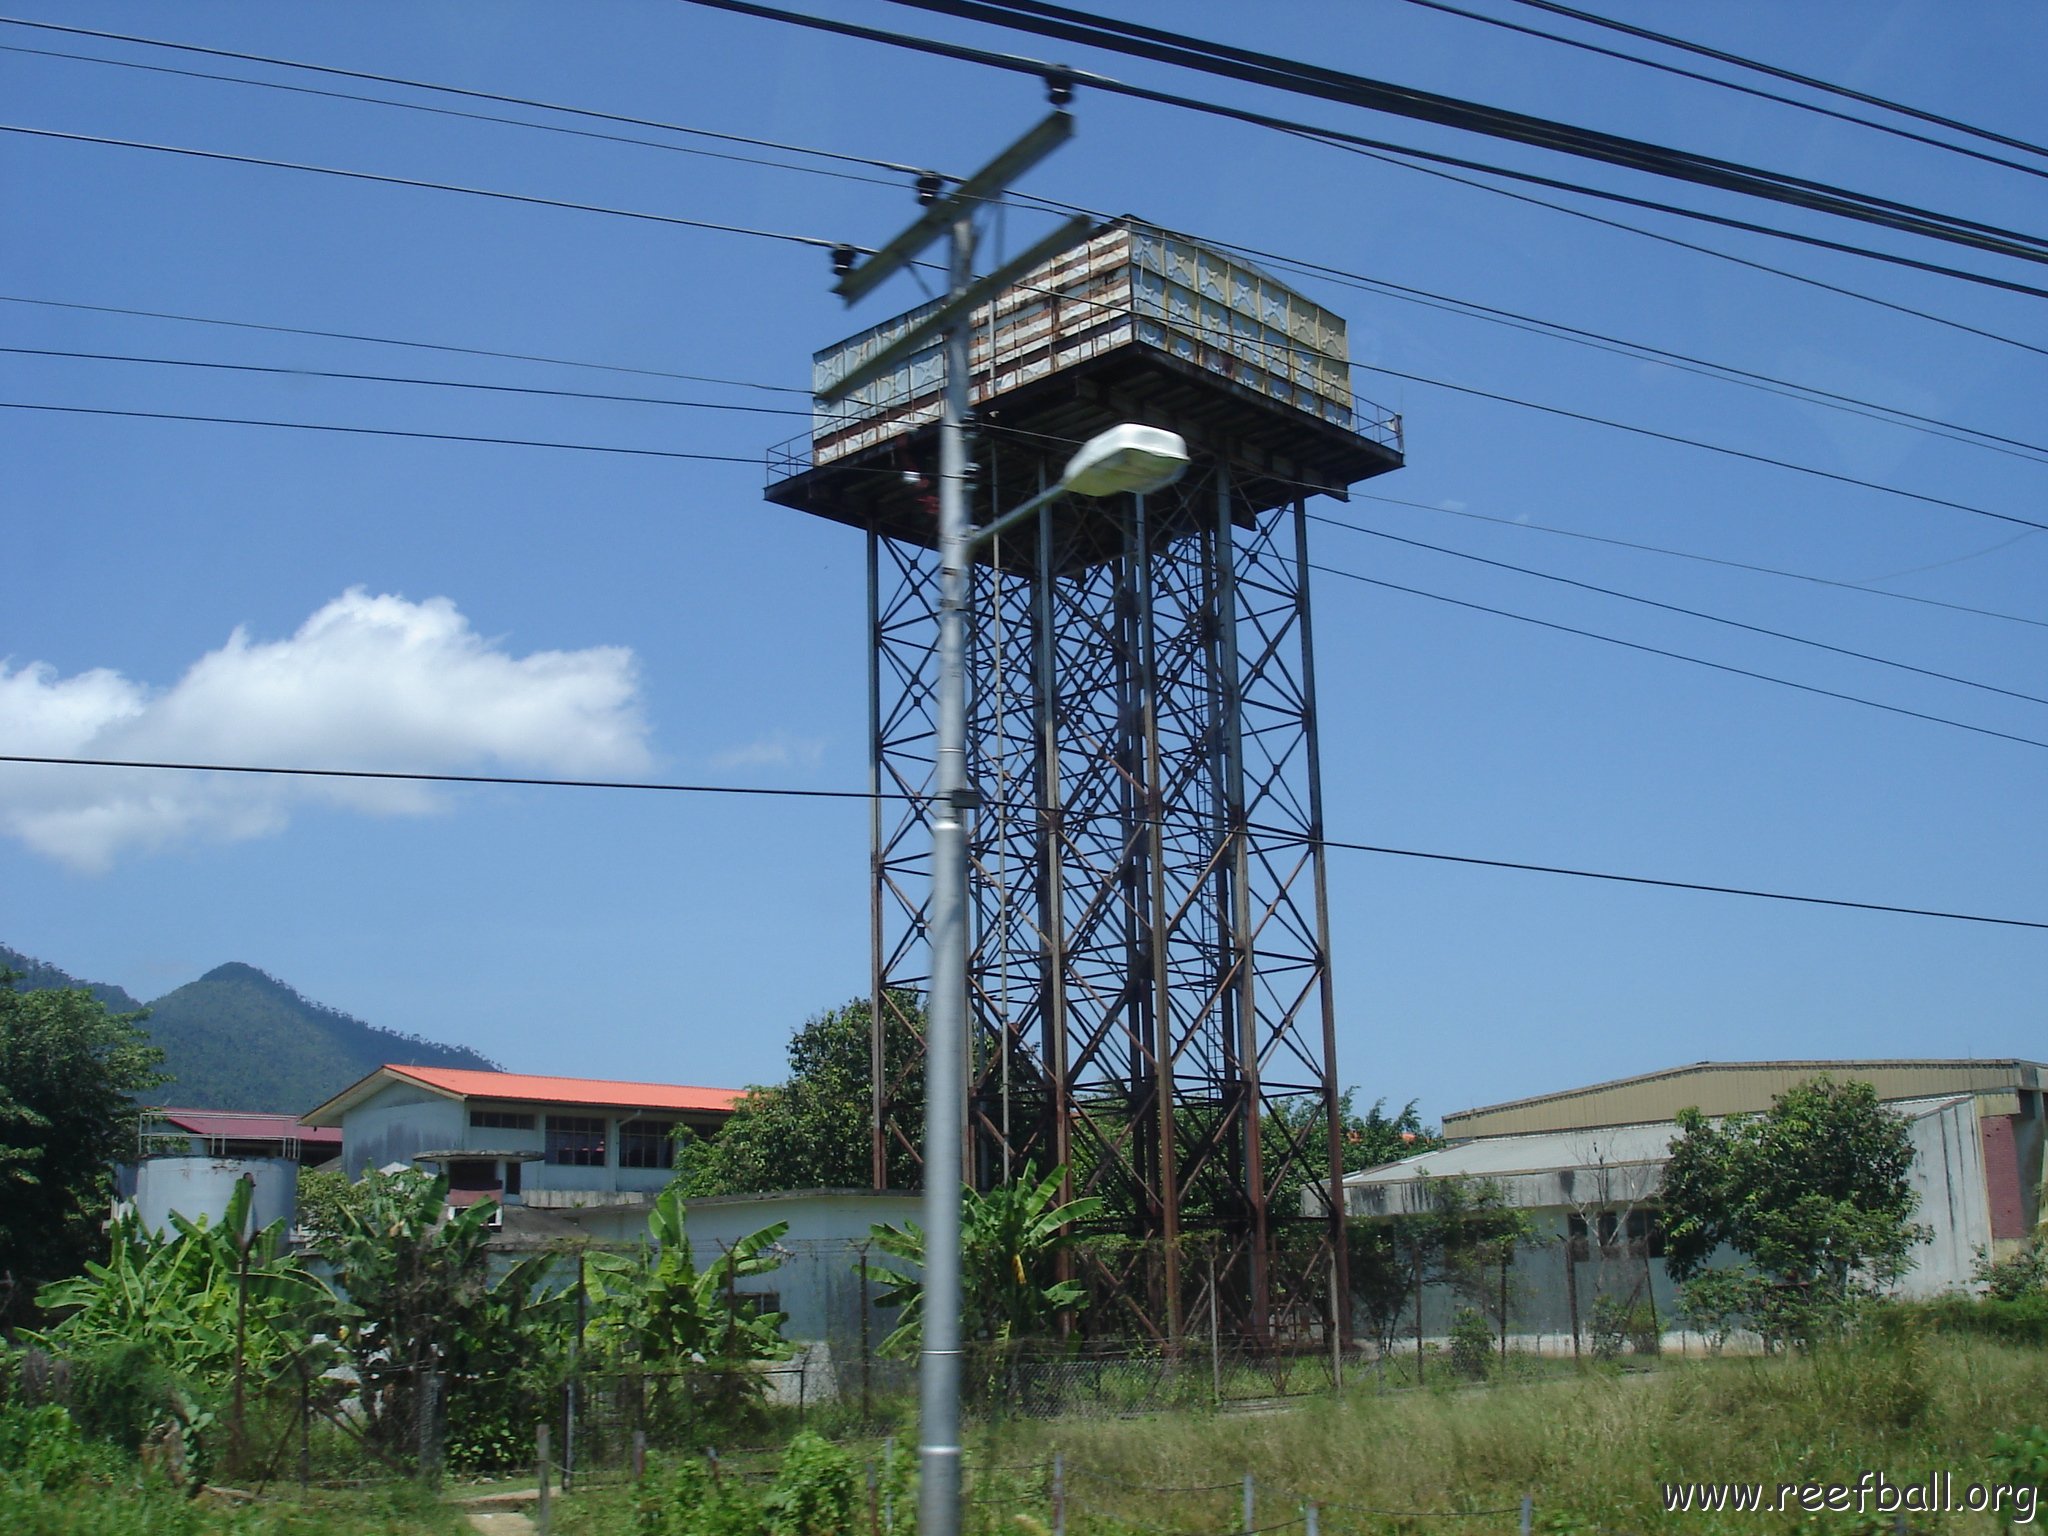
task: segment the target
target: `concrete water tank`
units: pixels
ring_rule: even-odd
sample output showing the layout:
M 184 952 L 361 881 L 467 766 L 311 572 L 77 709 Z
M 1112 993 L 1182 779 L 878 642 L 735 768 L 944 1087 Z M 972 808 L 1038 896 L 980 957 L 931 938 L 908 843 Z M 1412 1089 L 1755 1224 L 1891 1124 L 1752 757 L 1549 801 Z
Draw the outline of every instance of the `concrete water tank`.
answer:
M 135 1208 L 144 1228 L 155 1233 L 171 1230 L 170 1216 L 173 1211 L 195 1221 L 203 1214 L 211 1225 L 220 1224 L 237 1183 L 245 1177 L 253 1180 L 250 1226 L 257 1230 L 279 1219 L 290 1221 L 294 1216 L 299 1165 L 293 1158 L 227 1157 L 175 1155 L 148 1158 L 137 1167 Z

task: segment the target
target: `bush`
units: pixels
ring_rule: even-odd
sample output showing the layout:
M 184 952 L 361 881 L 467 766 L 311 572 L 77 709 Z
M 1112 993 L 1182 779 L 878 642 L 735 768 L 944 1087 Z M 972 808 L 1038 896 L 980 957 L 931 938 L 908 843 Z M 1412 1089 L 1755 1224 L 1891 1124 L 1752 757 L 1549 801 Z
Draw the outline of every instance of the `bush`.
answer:
M 1449 1331 L 1449 1359 L 1453 1369 L 1460 1375 L 1476 1380 L 1484 1380 L 1489 1376 L 1495 1361 L 1496 1340 L 1489 1322 L 1477 1309 L 1468 1306 L 1458 1309 Z
M 2019 1250 L 2005 1258 L 1994 1262 L 1980 1249 L 1973 1273 L 1976 1281 L 1984 1286 L 1986 1297 L 1995 1301 L 2014 1302 L 2037 1298 L 2048 1298 L 2048 1238 L 2036 1237 Z
M 861 1482 L 852 1454 L 805 1430 L 794 1437 L 786 1451 L 780 1469 L 765 1501 L 773 1536 L 836 1536 L 853 1529 Z
M 18 1404 L 0 1407 L 0 1487 L 16 1493 L 63 1490 L 85 1479 L 92 1467 L 86 1444 L 71 1416 L 56 1403 L 27 1408 Z
M 759 1503 L 743 1483 L 733 1476 L 717 1477 L 702 1461 L 689 1457 L 676 1464 L 664 1478 L 650 1478 L 635 1510 L 635 1529 L 639 1536 L 760 1536 L 765 1516 Z
M 2038 1293 L 2015 1300 L 1981 1299 L 1955 1294 L 1912 1305 L 1912 1311 L 1938 1332 L 1950 1334 L 1972 1334 L 2038 1348 L 2048 1348 L 2048 1293 Z
M 1655 1355 L 1661 1350 L 1661 1334 L 1650 1306 L 1638 1301 L 1624 1301 L 1609 1294 L 1596 1297 L 1589 1326 L 1592 1352 L 1597 1360 L 1613 1361 L 1628 1348 L 1641 1355 Z

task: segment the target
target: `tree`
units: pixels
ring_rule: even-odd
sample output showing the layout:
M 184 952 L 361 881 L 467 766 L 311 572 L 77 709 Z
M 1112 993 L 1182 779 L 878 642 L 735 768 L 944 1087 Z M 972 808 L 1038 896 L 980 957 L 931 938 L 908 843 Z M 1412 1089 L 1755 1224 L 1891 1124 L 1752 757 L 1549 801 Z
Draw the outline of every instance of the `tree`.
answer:
M 356 1200 L 335 1208 L 335 1227 L 317 1240 L 316 1251 L 334 1267 L 336 1283 L 346 1297 L 339 1337 L 358 1376 L 365 1426 L 372 1439 L 400 1449 L 412 1443 L 433 1377 L 442 1375 L 447 1392 L 446 1421 L 473 1431 L 493 1421 L 528 1422 L 530 1400 L 548 1375 L 565 1341 L 571 1290 L 548 1291 L 543 1283 L 555 1256 L 541 1253 L 515 1263 L 493 1283 L 487 1251 L 495 1203 L 483 1201 L 449 1212 L 446 1180 L 409 1169 L 362 1179 Z
M 689 1198 L 817 1187 L 864 1188 L 872 1183 L 871 1124 L 871 1007 L 864 998 L 807 1019 L 788 1045 L 789 1079 L 778 1085 L 750 1088 L 715 1139 L 686 1142 L 679 1151 L 676 1185 Z M 916 1125 L 922 1114 L 922 1075 L 909 1029 L 890 1032 L 884 1069 L 905 1083 L 897 1101 L 899 1118 Z M 914 1157 L 906 1147 L 891 1149 L 889 1186 L 910 1189 L 921 1183 Z M 892 1013 L 922 1020 L 916 1001 L 901 993 L 892 999 Z
M 1339 1099 L 1344 1172 L 1358 1172 L 1443 1147 L 1446 1141 L 1439 1131 L 1423 1124 L 1415 1099 L 1409 1100 L 1398 1114 L 1390 1116 L 1385 1113 L 1386 1098 L 1378 1098 L 1364 1117 L 1357 1115 L 1352 1107 L 1356 1088 L 1347 1088 Z
M 1771 1337 L 1807 1342 L 1846 1301 L 1895 1281 L 1908 1267 L 1910 1249 L 1929 1234 L 1910 1220 L 1919 1201 L 1909 1179 L 1914 1154 L 1907 1120 L 1880 1104 L 1871 1085 L 1819 1077 L 1779 1094 L 1765 1113 L 1712 1123 L 1694 1107 L 1681 1112 L 1663 1182 L 1667 1271 L 1688 1288 L 1688 1311 L 1743 1312 Z M 1725 1244 L 1746 1261 L 1732 1276 L 1708 1274 L 1709 1258 Z
M 13 972 L 0 969 L 0 1319 L 45 1283 L 79 1272 L 102 1245 L 101 1225 L 111 1196 L 111 1163 L 134 1155 L 139 1110 L 131 1096 L 162 1084 L 161 1055 L 137 1026 L 143 1014 L 112 1014 L 84 988 L 19 992 Z

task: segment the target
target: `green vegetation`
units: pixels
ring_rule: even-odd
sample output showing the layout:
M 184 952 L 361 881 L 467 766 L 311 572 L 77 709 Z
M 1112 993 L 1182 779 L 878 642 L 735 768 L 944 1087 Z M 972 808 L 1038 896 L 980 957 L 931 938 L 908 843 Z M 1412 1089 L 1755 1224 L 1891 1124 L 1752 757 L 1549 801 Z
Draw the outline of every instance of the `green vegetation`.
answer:
M 153 1100 L 204 1108 L 302 1113 L 386 1062 L 492 1069 L 495 1064 L 471 1048 L 441 1044 L 378 1027 L 305 998 L 284 983 L 246 964 L 228 963 L 148 1004 L 146 1011 L 120 987 L 78 981 L 57 968 L 0 946 L 0 968 L 19 972 L 15 987 L 34 994 L 84 988 L 115 1014 L 148 1012 L 143 1038 L 163 1051 L 162 1093 Z
M 100 1225 L 111 1194 L 110 1163 L 132 1154 L 138 1120 L 132 1097 L 160 1084 L 160 1053 L 151 1048 L 134 1014 L 110 1014 L 100 1001 L 81 988 L 22 992 L 13 973 L 0 968 L 0 1324 L 20 1314 L 41 1283 L 77 1273 L 100 1246 Z
M 1913 1153 L 1907 1121 L 1882 1105 L 1868 1083 L 1837 1083 L 1823 1075 L 1777 1096 L 1767 1112 L 1713 1124 L 1696 1109 L 1682 1110 L 1660 1196 L 1666 1215 L 1668 1272 L 1684 1285 L 1685 1310 L 1706 1332 L 1723 1335 L 1734 1321 L 1746 1321 L 1772 1342 L 1804 1344 L 1841 1326 L 1846 1306 L 1903 1274 L 1911 1247 L 1927 1233 L 1910 1221 L 1918 1201 L 1909 1179 Z M 1709 1259 L 1725 1244 L 1745 1260 L 1740 1268 L 1708 1270 Z
M 779 1085 L 751 1087 L 714 1140 L 686 1142 L 679 1150 L 676 1186 L 691 1198 L 805 1188 L 869 1188 L 872 1181 L 871 1124 L 871 1007 L 867 999 L 856 999 L 806 1020 L 788 1046 L 789 1078 Z M 902 1084 L 901 1113 L 914 1122 L 922 1112 L 922 1076 L 910 1027 L 890 1031 L 886 1068 Z M 892 1188 L 915 1189 L 922 1182 L 910 1150 L 899 1147 L 892 1154 L 889 1183 Z M 922 1007 L 907 993 L 890 997 L 890 1014 L 922 1024 Z
M 1528 1214 L 1508 1205 L 1500 1187 L 1490 1181 L 1451 1177 L 1423 1180 L 1425 1209 L 1372 1221 L 1353 1221 L 1347 1225 L 1350 1284 L 1355 1305 L 1381 1355 L 1391 1354 L 1406 1322 L 1414 1322 L 1417 1349 L 1415 1366 L 1418 1377 L 1424 1374 L 1419 1307 L 1421 1293 L 1432 1284 L 1447 1284 L 1471 1319 L 1465 1326 L 1466 1350 L 1453 1361 L 1465 1374 L 1473 1374 L 1475 1329 L 1499 1339 L 1511 1324 L 1516 1289 L 1509 1270 L 1516 1246 L 1527 1239 L 1530 1228 Z
M 1015 1183 L 983 1192 L 964 1190 L 961 1223 L 962 1341 L 1004 1347 L 1016 1341 L 1050 1336 L 1060 1313 L 1085 1304 L 1082 1286 L 1055 1278 L 1056 1259 L 1076 1242 L 1073 1226 L 1097 1215 L 1103 1202 L 1090 1196 L 1062 1203 L 1059 1196 L 1065 1170 L 1057 1168 L 1041 1179 L 1028 1163 Z M 877 1248 L 906 1265 L 908 1274 L 877 1270 L 890 1286 L 876 1297 L 879 1305 L 901 1307 L 898 1326 L 882 1344 L 882 1353 L 914 1353 L 921 1336 L 925 1234 L 915 1222 L 879 1226 L 872 1228 Z

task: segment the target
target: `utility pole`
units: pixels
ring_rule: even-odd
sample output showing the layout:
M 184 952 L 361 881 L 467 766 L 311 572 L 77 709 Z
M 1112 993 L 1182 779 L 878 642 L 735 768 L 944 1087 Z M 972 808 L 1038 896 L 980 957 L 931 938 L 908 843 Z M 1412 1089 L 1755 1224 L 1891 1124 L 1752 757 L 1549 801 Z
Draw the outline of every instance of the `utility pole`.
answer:
M 978 283 L 973 276 L 975 213 L 1072 134 L 1070 114 L 1057 110 L 944 197 L 937 177 L 919 178 L 926 210 L 909 228 L 858 266 L 849 247 L 833 253 L 842 277 L 834 289 L 851 304 L 944 234 L 948 243 L 948 298 L 890 346 L 819 393 L 823 400 L 843 399 L 944 335 L 945 381 L 940 425 L 939 550 L 941 567 L 937 689 L 936 792 L 931 806 L 932 876 L 928 933 L 933 965 L 927 1025 L 922 1209 L 926 1234 L 919 1386 L 919 1530 L 927 1536 L 957 1536 L 960 1526 L 961 1189 L 965 1165 L 968 928 L 966 920 L 967 820 L 980 798 L 967 776 L 965 661 L 973 544 L 968 488 L 972 467 L 965 437 L 969 405 L 969 327 L 975 306 L 1077 239 L 1087 220 L 1073 220 Z

